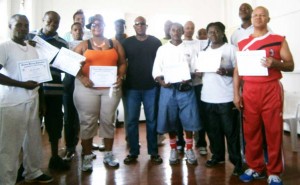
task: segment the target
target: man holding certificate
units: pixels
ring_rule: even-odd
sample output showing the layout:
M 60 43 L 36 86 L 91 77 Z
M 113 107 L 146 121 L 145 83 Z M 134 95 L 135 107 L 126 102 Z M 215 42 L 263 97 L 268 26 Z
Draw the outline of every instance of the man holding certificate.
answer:
M 244 117 L 243 123 L 244 132 L 244 136 L 246 143 L 246 161 L 249 168 L 240 177 L 240 181 L 247 182 L 265 177 L 264 171 L 267 171 L 269 185 L 282 185 L 282 181 L 279 177 L 283 171 L 282 141 L 283 125 L 282 111 L 283 105 L 283 91 L 282 86 L 279 81 L 282 76 L 281 71 L 294 71 L 294 65 L 293 58 L 288 46 L 287 42 L 283 36 L 272 34 L 268 31 L 267 25 L 270 20 L 268 9 L 260 6 L 254 9 L 251 20 L 254 27 L 254 33 L 246 39 L 239 42 L 238 45 L 240 51 L 250 52 L 253 50 L 261 50 L 265 51 L 266 57 L 261 59 L 261 65 L 266 68 L 268 72 L 268 76 L 257 76 L 249 74 L 244 76 L 239 71 L 240 65 L 244 65 L 244 61 L 238 61 L 238 66 L 234 72 L 234 103 L 238 109 L 243 109 Z M 265 164 L 263 155 L 262 140 L 262 132 L 266 132 L 265 133 L 268 152 L 269 163 Z M 243 82 L 243 91 L 240 96 L 241 84 L 241 79 Z M 262 129 L 262 124 L 264 124 L 264 131 Z
M 50 69 L 53 80 L 48 83 L 43 83 L 42 88 L 44 95 L 44 99 L 46 110 L 44 118 L 46 129 L 48 133 L 49 139 L 51 146 L 51 157 L 49 161 L 48 167 L 51 169 L 60 170 L 65 170 L 69 169 L 69 165 L 58 155 L 58 143 L 61 136 L 63 124 L 63 111 L 62 113 L 63 96 L 64 90 L 70 91 L 72 83 L 64 80 L 64 85 L 62 84 L 61 75 L 61 70 L 51 67 Z M 59 26 L 60 18 L 59 14 L 53 11 L 49 11 L 44 14 L 43 21 L 43 28 L 36 34 L 29 34 L 29 39 L 37 38 L 44 43 L 42 47 L 46 53 L 53 47 L 55 51 L 63 47 L 68 48 L 67 42 L 58 36 L 57 32 L 56 32 Z M 39 49 L 38 45 L 39 41 L 36 46 L 37 51 Z M 52 59 L 48 62 L 53 62 L 53 57 L 56 55 L 53 55 Z M 66 107 L 65 110 L 69 110 Z
M 165 44 L 158 49 L 154 64 L 152 73 L 153 77 L 161 86 L 159 101 L 159 105 L 157 129 L 158 133 L 169 133 L 171 151 L 169 161 L 171 165 L 179 163 L 179 158 L 177 149 L 176 138 L 178 128 L 177 124 L 178 116 L 180 120 L 184 131 L 185 131 L 186 151 L 186 156 L 188 164 L 197 164 L 197 159 L 193 150 L 193 132 L 201 129 L 196 98 L 194 90 L 191 81 L 191 72 L 194 72 L 196 67 L 195 60 L 196 56 L 196 52 L 188 48 L 183 42 L 181 38 L 183 34 L 183 26 L 178 23 L 173 23 L 170 30 L 171 41 Z
M 119 163 L 112 152 L 114 137 L 114 129 L 115 113 L 122 94 L 120 86 L 126 72 L 126 67 L 124 51 L 121 45 L 118 41 L 105 38 L 103 34 L 105 26 L 102 15 L 97 14 L 90 19 L 90 23 L 86 27 L 91 30 L 93 37 L 90 39 L 82 42 L 73 50 L 76 52 L 86 57 L 85 63 L 82 68 L 78 73 L 75 80 L 74 99 L 74 103 L 79 115 L 80 125 L 80 132 L 83 156 L 81 171 L 93 171 L 93 166 L 92 141 L 94 136 L 96 136 L 98 128 L 98 119 L 100 123 L 100 129 L 99 133 L 100 137 L 104 138 L 105 151 L 104 152 L 103 163 L 112 167 L 118 167 Z
M 20 73 L 18 70 L 18 62 L 26 60 L 33 60 L 38 59 L 38 55 L 35 49 L 26 42 L 24 42 L 29 30 L 29 23 L 27 17 L 23 15 L 17 14 L 12 16 L 9 23 L 9 27 L 11 31 L 12 40 L 0 44 L 0 129 L 0 162 L 1 166 L 0 171 L 0 185 L 8 185 L 15 184 L 16 180 L 19 162 L 19 157 L 22 147 L 23 151 L 23 161 L 25 181 L 34 182 L 47 183 L 53 181 L 52 177 L 45 175 L 40 169 L 42 161 L 42 148 L 40 124 L 39 113 L 39 99 L 38 90 L 39 84 L 34 81 L 22 81 Z

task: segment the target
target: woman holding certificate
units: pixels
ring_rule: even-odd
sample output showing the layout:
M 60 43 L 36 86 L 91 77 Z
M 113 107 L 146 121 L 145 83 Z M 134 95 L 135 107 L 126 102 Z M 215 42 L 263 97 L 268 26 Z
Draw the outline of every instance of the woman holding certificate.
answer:
M 201 94 L 201 99 L 204 103 L 203 104 L 205 113 L 206 129 L 210 143 L 210 148 L 213 155 L 206 163 L 206 167 L 212 167 L 220 163 L 224 163 L 225 159 L 225 136 L 226 138 L 229 158 L 235 167 L 233 175 L 240 175 L 242 172 L 242 165 L 239 144 L 239 131 L 237 122 L 234 118 L 236 114 L 233 109 L 234 108 L 233 99 L 233 70 L 235 63 L 235 52 L 236 50 L 234 46 L 227 43 L 227 39 L 225 33 L 225 26 L 220 22 L 209 23 L 207 27 L 207 31 L 210 42 L 211 42 L 204 50 L 212 55 L 220 54 L 220 58 L 215 61 L 208 61 L 211 63 L 218 62 L 220 67 L 216 70 L 218 71 L 208 72 L 203 73 L 203 86 Z
M 79 115 L 80 123 L 80 134 L 82 142 L 82 150 L 83 154 L 82 167 L 82 171 L 92 171 L 93 169 L 92 161 L 93 157 L 92 152 L 92 139 L 97 134 L 98 126 L 98 120 L 100 120 L 100 137 L 104 138 L 105 152 L 103 162 L 105 164 L 112 167 L 118 167 L 119 163 L 115 158 L 112 152 L 112 148 L 114 139 L 114 128 L 115 112 L 122 94 L 120 87 L 126 71 L 126 67 L 124 51 L 120 43 L 116 40 L 113 41 L 108 39 L 103 36 L 105 24 L 104 25 L 103 17 L 99 14 L 97 14 L 90 18 L 90 22 L 86 27 L 91 30 L 93 37 L 80 43 L 74 50 L 76 52 L 85 56 L 86 60 L 81 69 L 78 73 L 75 80 L 74 103 Z

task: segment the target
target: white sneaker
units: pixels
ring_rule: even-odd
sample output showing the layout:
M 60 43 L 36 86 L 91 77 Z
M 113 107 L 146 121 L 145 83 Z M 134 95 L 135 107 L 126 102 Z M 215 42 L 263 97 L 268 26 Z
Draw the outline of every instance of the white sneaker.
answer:
M 164 140 L 167 138 L 163 135 L 158 134 L 157 137 L 157 141 L 158 145 L 162 145 Z
M 119 167 L 119 161 L 116 159 L 115 158 L 113 154 L 111 153 L 113 152 L 109 152 L 105 153 L 103 161 L 103 163 L 112 167 Z
M 91 154 L 89 155 L 84 155 L 82 161 L 82 171 L 86 172 L 89 171 L 93 171 L 93 165 L 92 163 L 93 159 L 93 155 Z
M 177 164 L 179 163 L 178 152 L 176 149 L 171 149 L 170 155 L 169 162 L 170 165 Z
M 197 164 L 197 160 L 195 155 L 193 149 L 188 149 L 190 150 L 186 150 L 185 155 L 186 155 L 186 159 L 189 164 Z
M 207 155 L 207 151 L 206 147 L 199 147 L 199 154 L 202 155 Z
M 282 180 L 280 179 L 281 178 L 276 175 L 270 175 L 268 178 L 268 184 L 271 185 L 282 185 Z

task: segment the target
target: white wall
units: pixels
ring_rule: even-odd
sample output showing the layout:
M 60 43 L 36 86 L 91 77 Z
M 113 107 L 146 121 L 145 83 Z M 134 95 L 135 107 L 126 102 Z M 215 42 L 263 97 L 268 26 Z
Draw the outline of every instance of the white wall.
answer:
M 210 0 L 146 0 L 143 1 L 139 0 L 83 0 L 23 0 L 25 3 L 24 13 L 29 17 L 31 29 L 40 29 L 43 15 L 46 11 L 51 10 L 57 11 L 61 16 L 61 23 L 58 31 L 61 35 L 68 31 L 72 21 L 72 16 L 75 11 L 79 9 L 83 9 L 88 14 L 87 17 L 93 14 L 98 13 L 103 14 L 107 24 L 106 35 L 111 37 L 114 33 L 112 26 L 114 20 L 118 18 L 125 18 L 127 21 L 127 33 L 130 35 L 134 34 L 132 27 L 134 18 L 139 15 L 145 16 L 148 22 L 148 33 L 156 36 L 160 38 L 163 36 L 163 23 L 168 19 L 183 23 L 189 20 L 193 20 L 196 26 L 196 30 L 202 27 L 206 27 L 207 24 L 214 21 L 222 21 L 227 27 L 227 34 L 228 38 L 241 22 L 238 16 L 238 11 L 240 4 L 246 2 L 250 4 L 254 7 L 260 5 L 266 6 L 269 10 L 271 18 L 270 27 L 276 33 L 285 35 L 293 55 L 295 63 L 295 73 L 284 73 L 284 78 L 282 81 L 286 89 L 291 91 L 295 90 L 300 91 L 300 86 L 294 84 L 300 81 L 300 52 L 298 52 L 300 45 L 300 41 L 298 31 L 300 27 L 297 20 L 300 20 L 300 0 L 290 0 L 286 1 L 278 0 Z M 2 23 L 7 23 L 8 18 L 13 14 L 21 12 L 20 4 L 21 0 L 0 0 L 0 11 L 7 13 L 0 17 Z M 7 26 L 0 30 L 0 41 L 9 36 Z

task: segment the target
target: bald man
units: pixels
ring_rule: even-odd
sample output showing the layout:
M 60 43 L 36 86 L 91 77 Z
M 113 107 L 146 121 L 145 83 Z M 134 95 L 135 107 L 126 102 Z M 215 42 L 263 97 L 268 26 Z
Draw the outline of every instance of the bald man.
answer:
M 19 14 L 16 14 L 11 17 L 9 24 L 9 28 L 11 33 L 11 40 L 5 42 L 0 45 L 0 121 L 0 162 L 1 166 L 0 171 L 0 185 L 13 185 L 16 181 L 19 162 L 19 156 L 22 147 L 23 151 L 23 158 L 24 174 L 26 182 L 34 182 L 47 183 L 53 181 L 52 177 L 45 175 L 40 169 L 42 162 L 42 150 L 41 135 L 39 113 L 39 97 L 38 93 L 39 85 L 36 81 L 22 81 L 18 69 L 18 62 L 26 60 L 33 60 L 38 59 L 38 55 L 34 47 L 30 46 L 25 40 L 29 30 L 29 23 L 27 17 Z
M 267 26 L 270 20 L 269 13 L 265 7 L 260 6 L 254 9 L 251 19 L 254 29 L 253 34 L 248 38 L 238 43 L 238 47 L 240 51 L 253 50 L 266 50 L 266 58 L 262 58 L 262 65 L 268 69 L 268 76 L 239 76 L 238 67 L 235 68 L 234 75 L 234 101 L 235 105 L 239 110 L 243 109 L 244 116 L 243 119 L 244 137 L 246 142 L 246 161 L 249 168 L 239 178 L 244 182 L 249 182 L 255 179 L 265 178 L 264 171 L 266 169 L 268 177 L 268 183 L 271 185 L 282 185 L 282 181 L 279 177 L 283 171 L 282 141 L 283 125 L 282 111 L 283 105 L 283 91 L 282 86 L 279 81 L 282 77 L 281 71 L 289 72 L 294 70 L 294 62 L 285 37 L 270 33 Z M 262 142 L 263 140 L 263 132 L 265 133 L 268 152 L 269 163 L 265 164 L 263 154 Z M 243 92 L 241 96 L 241 89 L 241 80 L 243 80 Z M 262 129 L 262 123 L 264 126 L 264 132 Z

